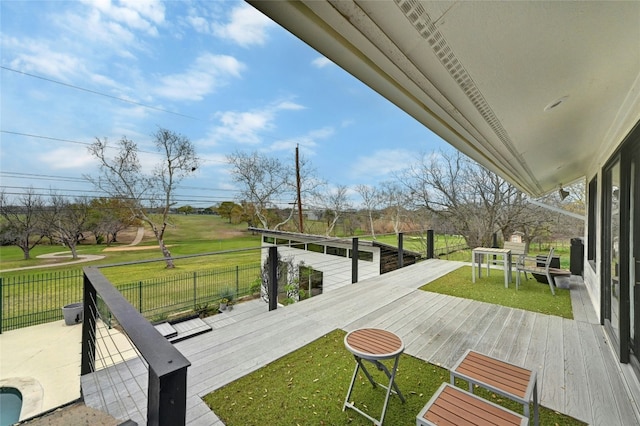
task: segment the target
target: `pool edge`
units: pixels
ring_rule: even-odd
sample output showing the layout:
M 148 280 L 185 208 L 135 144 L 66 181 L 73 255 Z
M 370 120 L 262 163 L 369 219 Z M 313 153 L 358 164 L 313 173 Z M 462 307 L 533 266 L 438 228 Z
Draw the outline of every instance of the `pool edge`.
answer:
M 20 421 L 33 417 L 41 413 L 43 404 L 44 391 L 42 386 L 39 381 L 32 377 L 8 377 L 10 378 L 0 379 L 0 387 L 9 387 L 17 389 L 22 394 L 22 405 L 19 420 Z

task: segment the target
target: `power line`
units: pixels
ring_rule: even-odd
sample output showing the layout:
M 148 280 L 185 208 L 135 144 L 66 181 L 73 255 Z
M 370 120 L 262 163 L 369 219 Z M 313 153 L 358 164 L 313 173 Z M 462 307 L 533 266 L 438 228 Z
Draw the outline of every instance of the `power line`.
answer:
M 66 139 L 57 138 L 30 134 L 11 131 L 5 130 L 0 130 L 0 133 L 12 134 L 13 135 L 32 137 L 35 138 L 51 140 L 55 141 L 66 142 L 88 146 L 92 145 L 90 143 L 70 140 Z
M 0 174 L 2 176 L 14 178 L 26 178 L 40 180 L 66 181 L 71 182 L 87 182 L 87 180 L 83 178 L 63 176 L 45 175 L 26 173 L 1 171 Z
M 93 94 L 105 97 L 127 103 L 158 111 L 183 117 L 198 121 L 205 121 L 195 117 L 180 113 L 156 107 L 130 100 L 111 95 L 93 90 L 62 82 L 45 77 L 10 68 L 5 66 L 0 66 L 2 69 L 34 78 L 60 85 Z

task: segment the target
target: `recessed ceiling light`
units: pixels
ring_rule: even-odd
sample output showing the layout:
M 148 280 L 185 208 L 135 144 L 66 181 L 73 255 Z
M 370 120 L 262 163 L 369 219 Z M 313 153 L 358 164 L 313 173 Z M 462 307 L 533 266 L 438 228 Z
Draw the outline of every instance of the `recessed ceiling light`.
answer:
M 568 96 L 564 96 L 548 104 L 544 109 L 545 112 L 547 112 L 557 107 L 567 100 L 569 96 L 567 95 Z

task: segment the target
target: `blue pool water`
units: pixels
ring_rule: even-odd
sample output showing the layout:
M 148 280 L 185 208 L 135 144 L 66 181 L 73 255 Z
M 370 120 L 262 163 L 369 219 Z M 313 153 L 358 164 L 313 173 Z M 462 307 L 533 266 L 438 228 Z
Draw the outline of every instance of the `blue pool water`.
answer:
M 20 414 L 22 403 L 22 395 L 17 389 L 9 387 L 0 387 L 0 426 L 9 426 L 19 421 Z

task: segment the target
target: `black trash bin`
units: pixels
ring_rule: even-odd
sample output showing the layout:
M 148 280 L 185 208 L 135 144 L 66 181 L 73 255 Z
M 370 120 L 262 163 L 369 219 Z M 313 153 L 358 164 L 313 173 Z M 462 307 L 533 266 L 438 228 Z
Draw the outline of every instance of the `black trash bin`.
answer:
M 570 256 L 570 271 L 572 275 L 583 275 L 584 261 L 584 250 L 583 239 L 579 237 L 571 239 Z

